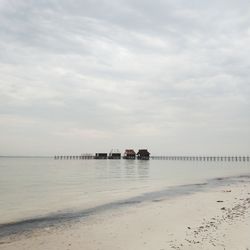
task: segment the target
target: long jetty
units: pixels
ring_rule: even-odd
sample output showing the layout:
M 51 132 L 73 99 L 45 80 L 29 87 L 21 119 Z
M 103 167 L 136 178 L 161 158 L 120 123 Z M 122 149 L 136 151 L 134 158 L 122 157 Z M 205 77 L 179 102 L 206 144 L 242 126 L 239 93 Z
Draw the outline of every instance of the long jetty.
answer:
M 150 159 L 155 160 L 159 160 L 178 161 L 224 161 L 231 162 L 229 161 L 236 162 L 249 162 L 250 160 L 250 156 L 150 156 Z M 90 160 L 95 158 L 95 156 L 91 154 L 84 154 L 82 155 L 60 155 L 54 156 L 54 159 L 57 160 Z
M 56 160 L 85 160 L 94 159 L 94 155 L 88 154 L 84 155 L 62 155 L 58 156 L 60 155 L 54 156 L 55 161 Z
M 248 156 L 151 156 L 150 158 L 154 160 L 163 160 L 182 161 L 236 161 L 234 162 L 240 161 L 244 161 L 242 162 L 249 161 L 250 159 L 250 157 Z

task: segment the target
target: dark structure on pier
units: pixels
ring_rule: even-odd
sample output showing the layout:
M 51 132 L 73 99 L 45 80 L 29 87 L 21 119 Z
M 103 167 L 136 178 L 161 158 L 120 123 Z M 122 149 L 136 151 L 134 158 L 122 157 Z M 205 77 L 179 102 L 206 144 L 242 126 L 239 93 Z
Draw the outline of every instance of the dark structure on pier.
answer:
M 108 159 L 121 159 L 121 154 L 118 149 L 112 149 L 109 154 Z
M 204 161 L 211 162 L 209 161 L 220 162 L 226 161 L 229 162 L 249 162 L 250 160 L 250 156 L 200 156 L 202 155 L 196 156 L 150 156 L 150 154 L 147 149 L 140 149 L 137 154 L 137 159 L 142 160 L 149 160 L 150 158 L 154 160 L 168 160 L 173 161 L 171 160 L 178 161 Z M 111 150 L 110 154 L 104 153 L 96 153 L 95 155 L 88 153 L 83 154 L 79 155 L 58 155 L 54 156 L 55 161 L 56 160 L 79 160 L 100 159 L 121 159 L 121 155 L 118 150 Z M 123 159 L 136 159 L 136 154 L 134 150 L 132 149 L 126 149 L 123 156 Z
M 96 153 L 94 159 L 107 159 L 108 155 L 107 157 L 107 153 Z
M 136 158 L 136 154 L 134 150 L 132 149 L 126 149 L 123 156 L 123 159 L 135 159 Z
M 149 160 L 150 156 L 150 154 L 147 149 L 140 149 L 137 154 L 137 159 L 142 160 Z

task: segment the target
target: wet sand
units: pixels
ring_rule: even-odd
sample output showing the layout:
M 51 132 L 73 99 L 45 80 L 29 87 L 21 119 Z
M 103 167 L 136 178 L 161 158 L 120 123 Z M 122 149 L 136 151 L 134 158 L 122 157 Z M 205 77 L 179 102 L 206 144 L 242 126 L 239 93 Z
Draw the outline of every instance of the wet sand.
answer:
M 131 204 L 131 206 L 124 206 L 117 209 L 108 209 L 92 215 L 86 218 L 81 218 L 55 227 L 48 224 L 45 228 L 40 228 L 29 231 L 6 236 L 0 238 L 0 249 L 5 250 L 32 250 L 36 249 L 40 250 L 45 249 L 78 250 L 82 249 L 91 250 L 113 250 L 122 249 L 126 250 L 155 249 L 161 250 L 172 249 L 202 249 L 206 250 L 211 249 L 230 249 L 234 250 L 241 249 L 245 250 L 250 249 L 250 240 L 249 236 L 250 228 L 250 185 L 249 178 L 241 178 L 239 181 L 231 183 L 221 180 L 221 185 L 205 189 L 201 189 L 196 192 L 166 198 L 156 198 L 145 200 L 144 202 Z

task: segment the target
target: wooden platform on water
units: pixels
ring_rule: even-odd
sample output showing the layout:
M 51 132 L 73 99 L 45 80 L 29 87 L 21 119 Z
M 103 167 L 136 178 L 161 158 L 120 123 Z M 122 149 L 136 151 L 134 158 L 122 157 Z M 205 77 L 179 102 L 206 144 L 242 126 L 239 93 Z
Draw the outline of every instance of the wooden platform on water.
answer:
M 237 162 L 249 162 L 250 160 L 250 156 L 150 156 L 149 159 L 154 160 L 160 160 L 179 161 L 218 161 Z M 72 155 L 54 156 L 54 159 L 57 160 L 87 160 L 96 159 L 95 155 L 87 154 L 85 155 Z

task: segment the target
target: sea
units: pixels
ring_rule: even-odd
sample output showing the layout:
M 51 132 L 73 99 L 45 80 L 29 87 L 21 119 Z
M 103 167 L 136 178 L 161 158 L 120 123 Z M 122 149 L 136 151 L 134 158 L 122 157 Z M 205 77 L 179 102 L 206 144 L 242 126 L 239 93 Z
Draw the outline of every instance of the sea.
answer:
M 182 187 L 182 190 L 187 190 L 190 186 L 206 184 L 214 180 L 220 180 L 223 178 L 230 178 L 242 176 L 250 176 L 250 162 L 200 161 L 144 160 L 68 160 L 55 160 L 52 158 L 14 158 L 0 157 L 0 228 L 6 225 L 14 225 L 15 223 L 30 222 L 45 218 L 63 218 L 84 215 L 84 211 L 98 211 L 98 208 L 108 208 L 110 203 L 113 207 L 120 204 L 131 204 L 139 200 L 155 199 L 161 195 L 163 190 L 165 195 L 179 191 L 178 187 Z

